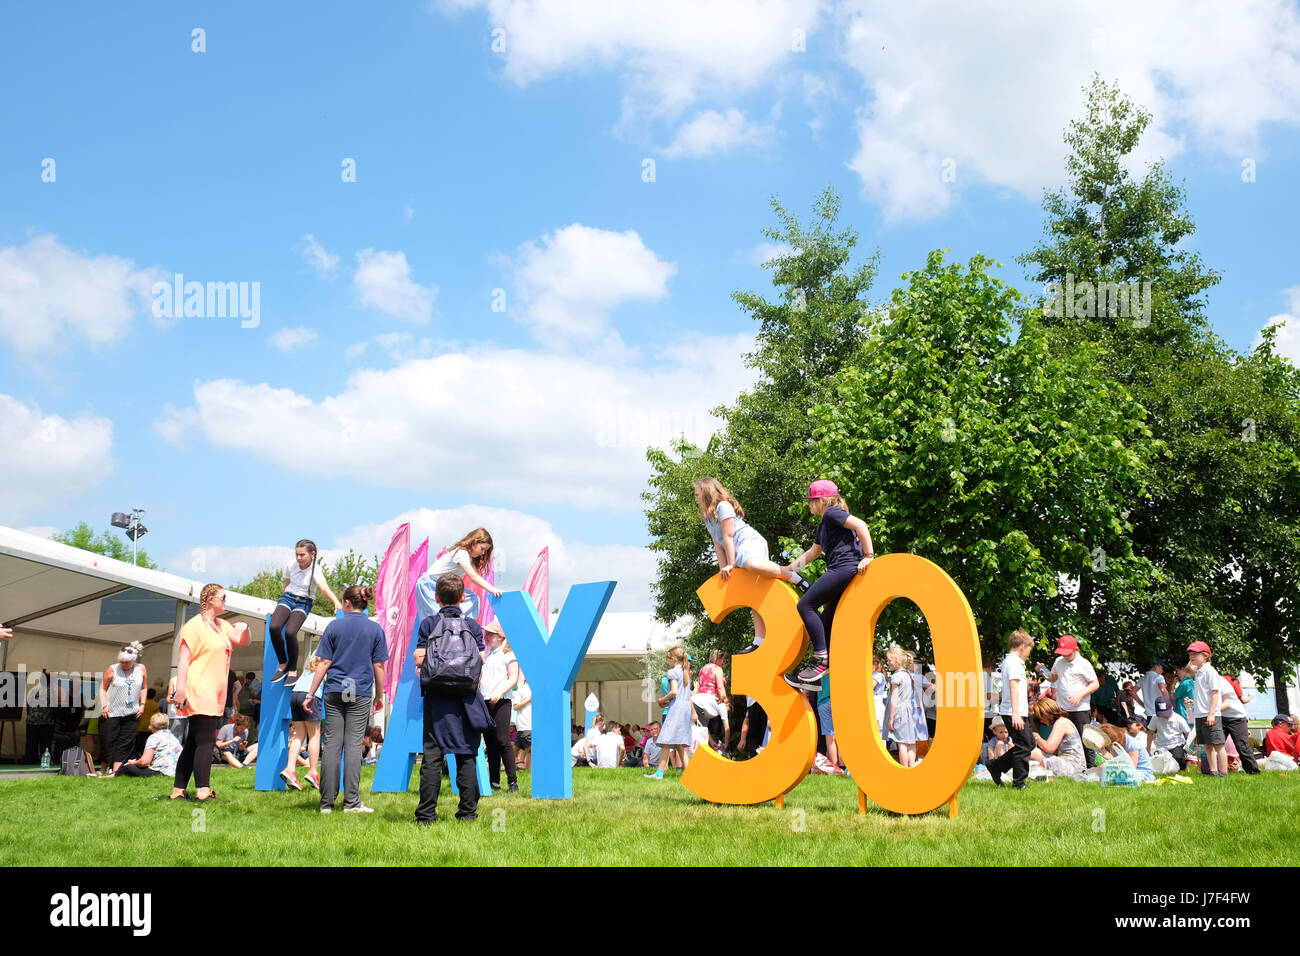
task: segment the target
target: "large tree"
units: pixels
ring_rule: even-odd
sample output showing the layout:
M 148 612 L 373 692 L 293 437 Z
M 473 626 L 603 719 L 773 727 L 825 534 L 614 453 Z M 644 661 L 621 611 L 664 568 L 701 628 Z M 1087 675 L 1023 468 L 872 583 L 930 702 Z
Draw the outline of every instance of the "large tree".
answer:
M 1115 87 L 1096 77 L 1087 92 L 1086 117 L 1071 123 L 1066 131 L 1068 186 L 1046 195 L 1044 238 L 1022 258 L 1033 280 L 1046 283 L 1041 321 L 1052 335 L 1053 352 L 1065 355 L 1085 346 L 1096 350 L 1099 374 L 1129 388 L 1143 406 L 1158 451 L 1145 478 L 1149 494 L 1129 500 L 1135 552 L 1152 563 L 1152 571 L 1143 578 L 1106 583 L 1088 570 L 1078 576 L 1077 607 L 1085 632 L 1106 634 L 1106 653 L 1140 666 L 1159 655 L 1179 655 L 1189 632 L 1225 648 L 1241 642 L 1240 625 L 1217 602 L 1212 577 L 1223 561 L 1215 546 L 1213 476 L 1204 470 L 1214 462 L 1203 448 L 1207 435 L 1232 425 L 1227 408 L 1204 403 L 1213 381 L 1231 372 L 1231 356 L 1210 331 L 1203 293 L 1219 279 L 1186 244 L 1195 231 L 1181 191 L 1157 162 L 1139 176 L 1130 171 L 1131 157 L 1152 118 Z M 1118 307 L 1113 291 L 1130 292 L 1128 309 Z
M 859 238 L 852 229 L 839 229 L 840 198 L 828 187 L 814 203 L 812 220 L 806 226 L 776 198 L 771 201 L 778 225 L 762 233 L 781 250 L 767 263 L 777 295 L 771 300 L 750 292 L 734 292 L 733 299 L 759 323 L 755 346 L 745 360 L 757 373 L 756 386 L 731 405 L 715 410 L 724 425 L 703 450 L 681 440 L 668 449 L 652 449 L 647 453 L 652 472 L 645 502 L 652 547 L 661 554 L 657 578 L 652 587 L 656 615 L 667 622 L 687 613 L 705 620 L 694 590 L 716 570 L 708 537 L 693 499 L 692 481 L 700 476 L 714 475 L 734 493 L 745 509 L 746 520 L 767 537 L 775 559 L 777 550 L 806 535 L 806 511 L 797 508 L 813 475 L 809 460 L 811 437 L 807 411 L 827 396 L 845 362 L 855 355 L 873 323 L 867 295 L 878 271 L 876 255 L 856 266 L 850 264 Z M 736 615 L 708 634 L 708 642 L 734 651 L 747 643 L 747 615 Z
M 1019 293 L 991 274 L 992 261 L 976 255 L 966 267 L 946 263 L 938 250 L 893 293 L 888 317 L 840 376 L 833 398 L 813 410 L 816 471 L 837 481 L 853 512 L 868 523 L 877 552 L 911 552 L 934 561 L 956 580 L 972 605 L 986 655 L 1001 652 L 1010 629 L 1025 626 L 1042 639 L 1077 630 L 1078 615 L 1058 594 L 1058 581 L 1095 566 L 1109 577 L 1131 576 L 1134 566 L 1124 513 L 1128 501 L 1142 493 L 1141 473 L 1150 450 L 1142 409 L 1123 387 L 1097 378 L 1094 355 L 1084 349 L 1053 355 L 1045 331 L 1024 308 Z M 882 619 L 882 632 L 928 649 L 927 630 L 911 605 L 896 601 Z

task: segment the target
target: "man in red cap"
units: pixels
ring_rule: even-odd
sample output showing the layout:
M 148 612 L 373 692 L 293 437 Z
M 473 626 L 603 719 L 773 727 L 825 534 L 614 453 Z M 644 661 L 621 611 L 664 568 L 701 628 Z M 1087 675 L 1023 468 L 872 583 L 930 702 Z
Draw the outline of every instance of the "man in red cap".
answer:
M 1077 639 L 1069 634 L 1060 636 L 1055 651 L 1057 655 L 1048 678 L 1054 682 L 1056 701 L 1076 727 L 1082 740 L 1082 730 L 1090 723 L 1091 707 L 1091 695 L 1098 690 L 1100 685 L 1094 668 L 1090 661 L 1079 652 Z M 1085 748 L 1086 766 L 1093 766 L 1093 752 Z

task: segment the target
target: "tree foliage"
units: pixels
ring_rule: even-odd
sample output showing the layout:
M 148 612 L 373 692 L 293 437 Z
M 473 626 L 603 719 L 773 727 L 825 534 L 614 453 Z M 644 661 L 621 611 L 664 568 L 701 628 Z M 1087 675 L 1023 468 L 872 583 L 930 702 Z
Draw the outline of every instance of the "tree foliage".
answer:
M 1059 595 L 1059 581 L 1102 562 L 1109 577 L 1133 574 L 1126 503 L 1142 494 L 1141 474 L 1150 448 L 1142 410 L 1124 387 L 1098 379 L 1088 350 L 1054 355 L 1044 329 L 1024 309 L 1020 294 L 990 273 L 993 263 L 978 255 L 963 268 L 934 251 L 923 269 L 903 275 L 906 285 L 893 292 L 888 317 L 841 375 L 833 399 L 813 409 L 816 471 L 836 481 L 854 513 L 868 523 L 877 552 L 910 552 L 934 561 L 954 578 L 970 600 L 987 654 L 998 655 L 1010 630 L 1024 625 L 1038 636 L 1074 631 L 1078 622 L 1073 606 Z M 883 630 L 928 653 L 928 631 L 910 601 L 893 603 L 880 622 Z
M 755 346 L 745 359 L 759 375 L 753 390 L 714 412 L 724 423 L 704 450 L 681 440 L 667 449 L 649 449 L 650 487 L 644 496 L 652 546 L 660 555 L 659 573 L 652 587 L 656 616 L 668 622 L 684 614 L 697 616 L 702 624 L 689 643 L 693 653 L 710 645 L 734 651 L 748 642 L 748 615 L 734 614 L 719 628 L 706 629 L 695 589 L 717 570 L 710 541 L 693 499 L 692 480 L 709 474 L 718 478 L 742 502 L 747 522 L 766 537 L 774 556 L 808 534 L 806 507 L 800 506 L 811 478 L 809 409 L 825 398 L 843 366 L 865 339 L 873 321 L 867 295 L 877 273 L 877 256 L 857 266 L 850 265 L 859 238 L 853 230 L 836 228 L 841 206 L 838 196 L 828 187 L 815 202 L 811 222 L 805 225 L 776 198 L 771 201 L 778 225 L 763 234 L 784 250 L 767 263 L 777 295 L 770 300 L 752 292 L 736 292 L 732 298 L 759 323 Z
M 52 535 L 52 540 L 87 551 L 109 557 L 129 564 L 136 560 L 140 567 L 158 570 L 158 565 L 152 561 L 144 550 L 138 550 L 136 559 L 132 555 L 132 546 L 130 541 L 110 531 L 106 531 L 98 535 L 88 523 L 83 521 L 68 531 Z

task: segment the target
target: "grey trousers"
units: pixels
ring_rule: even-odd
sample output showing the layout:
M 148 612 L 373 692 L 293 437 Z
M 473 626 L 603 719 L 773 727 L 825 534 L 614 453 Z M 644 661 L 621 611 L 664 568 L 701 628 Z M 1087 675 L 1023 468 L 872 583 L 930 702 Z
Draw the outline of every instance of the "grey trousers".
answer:
M 361 805 L 360 790 L 361 763 L 364 735 L 372 712 L 372 698 L 368 696 L 345 700 L 343 693 L 333 692 L 324 694 L 324 719 L 321 749 L 321 809 L 332 809 L 338 796 L 342 763 L 344 772 L 344 809 Z

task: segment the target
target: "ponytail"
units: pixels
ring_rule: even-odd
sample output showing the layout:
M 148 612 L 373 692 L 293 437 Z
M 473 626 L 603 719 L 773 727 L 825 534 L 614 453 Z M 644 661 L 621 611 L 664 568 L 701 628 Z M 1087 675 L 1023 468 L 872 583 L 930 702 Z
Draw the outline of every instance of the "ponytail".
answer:
M 343 592 L 342 599 L 347 602 L 356 610 L 364 611 L 374 595 L 374 588 L 368 585 L 358 585 L 354 584 L 347 587 Z

